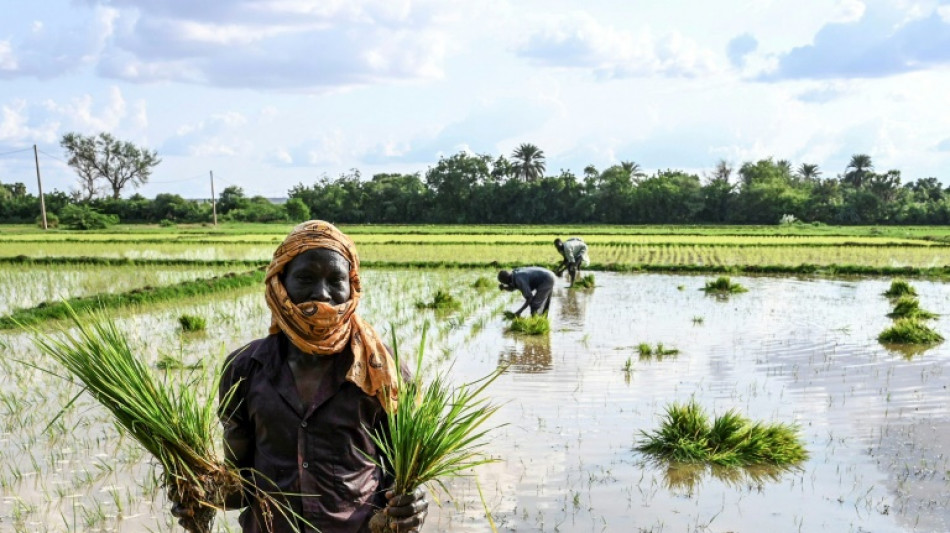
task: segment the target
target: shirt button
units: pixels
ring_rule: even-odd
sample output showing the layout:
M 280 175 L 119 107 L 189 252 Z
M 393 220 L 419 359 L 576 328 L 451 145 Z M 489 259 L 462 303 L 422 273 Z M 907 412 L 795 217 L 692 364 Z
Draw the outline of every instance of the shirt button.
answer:
M 304 462 L 303 461 L 302 466 L 306 470 L 309 466 L 308 462 Z
M 302 429 L 307 427 L 307 423 L 308 422 L 304 421 L 301 424 Z

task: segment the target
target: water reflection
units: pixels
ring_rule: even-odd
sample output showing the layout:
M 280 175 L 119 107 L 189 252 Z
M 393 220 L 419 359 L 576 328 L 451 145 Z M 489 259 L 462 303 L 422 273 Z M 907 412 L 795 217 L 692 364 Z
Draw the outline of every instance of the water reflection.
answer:
M 520 346 L 509 347 L 499 356 L 499 366 L 508 365 L 511 372 L 518 373 L 543 373 L 553 369 L 550 338 L 546 335 L 536 338 L 525 338 Z
M 582 326 L 586 318 L 588 291 L 580 290 L 565 290 L 563 297 L 558 299 L 559 307 L 558 318 L 564 323 L 577 326 Z
M 921 355 L 943 343 L 925 345 L 915 344 L 902 344 L 880 343 L 891 353 L 900 356 L 909 361 L 915 358 L 916 356 Z
M 732 466 L 709 465 L 702 463 L 678 463 L 654 462 L 654 466 L 665 469 L 663 474 L 665 487 L 669 490 L 676 492 L 682 491 L 691 497 L 707 477 L 715 478 L 729 487 L 736 489 L 748 488 L 761 491 L 766 484 L 779 482 L 787 472 L 801 472 L 801 467 L 776 465 Z

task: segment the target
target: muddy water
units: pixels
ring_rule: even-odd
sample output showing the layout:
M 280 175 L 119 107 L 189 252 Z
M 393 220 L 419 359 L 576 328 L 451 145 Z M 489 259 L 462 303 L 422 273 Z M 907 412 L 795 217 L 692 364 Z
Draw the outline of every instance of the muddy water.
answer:
M 914 355 L 887 349 L 874 339 L 889 323 L 890 303 L 881 295 L 889 281 L 841 281 L 764 278 L 735 278 L 750 290 L 721 301 L 698 290 L 707 278 L 597 273 L 598 288 L 588 291 L 558 289 L 552 308 L 552 333 L 544 341 L 500 335 L 501 321 L 493 322 L 461 353 L 459 371 L 476 375 L 498 364 L 511 363 L 509 374 L 492 389 L 507 404 L 501 415 L 510 425 L 498 431 L 491 448 L 502 461 L 479 472 L 481 488 L 500 528 L 521 531 L 950 531 L 950 393 L 947 388 L 948 347 L 944 344 Z M 670 468 L 650 463 L 632 449 L 643 430 L 655 429 L 667 403 L 695 398 L 710 412 L 720 413 L 733 408 L 755 419 L 799 423 L 811 457 L 799 469 L 783 472 Z M 432 520 L 440 530 L 485 531 L 477 509 L 468 509 L 463 520 L 454 509 L 435 513 Z M 915 281 L 923 307 L 945 315 L 950 312 L 950 286 Z M 635 349 L 641 341 L 680 349 L 678 356 L 641 361 Z M 937 320 L 936 329 L 948 336 L 950 327 Z M 630 357 L 633 370 L 622 370 Z
M 479 377 L 504 364 L 510 369 L 490 389 L 496 400 L 503 403 L 487 451 L 500 461 L 480 468 L 476 477 L 450 482 L 451 496 L 439 495 L 442 507 L 432 506 L 426 531 L 481 532 L 489 530 L 478 487 L 499 531 L 760 531 L 897 532 L 950 530 L 950 394 L 946 372 L 950 359 L 950 342 L 912 354 L 883 347 L 874 339 L 889 323 L 889 301 L 881 295 L 890 280 L 835 281 L 782 278 L 733 278 L 750 290 L 720 301 L 699 291 L 707 277 L 595 273 L 599 287 L 589 290 L 556 289 L 551 310 L 552 332 L 543 339 L 505 334 L 501 310 L 521 304 L 519 295 L 467 288 L 470 282 L 489 271 L 366 271 L 363 314 L 381 329 L 394 324 L 403 346 L 415 346 L 423 320 L 432 321 L 427 354 L 433 364 L 451 364 L 459 381 Z M 26 408 L 3 404 L 0 531 L 13 523 L 39 531 L 173 531 L 165 501 L 148 476 L 148 461 L 82 401 L 63 420 L 61 433 L 49 436 L 41 430 L 76 392 L 41 374 L 0 375 L 0 393 L 26 389 Z M 692 399 L 717 414 L 733 408 L 755 419 L 798 423 L 811 457 L 798 468 L 782 471 L 658 466 L 633 450 L 642 432 L 655 429 L 668 402 Z M 143 357 L 176 356 L 187 362 L 206 353 L 218 357 L 266 329 L 268 317 L 260 292 L 247 291 L 224 298 L 185 302 L 122 318 L 122 327 L 134 332 Z M 463 299 L 463 310 L 448 316 L 416 311 L 414 303 L 447 286 Z M 950 316 L 950 285 L 914 280 L 923 308 Z M 209 317 L 209 332 L 202 336 L 180 336 L 175 322 L 181 312 Z M 681 351 L 660 360 L 639 358 L 636 347 L 641 341 Z M 8 335 L 0 339 L 20 358 L 30 350 L 22 338 Z M 219 523 L 220 531 L 236 528 L 235 512 Z M 944 336 L 950 336 L 945 317 L 933 324 Z M 101 464 L 110 468 L 101 478 L 87 479 Z

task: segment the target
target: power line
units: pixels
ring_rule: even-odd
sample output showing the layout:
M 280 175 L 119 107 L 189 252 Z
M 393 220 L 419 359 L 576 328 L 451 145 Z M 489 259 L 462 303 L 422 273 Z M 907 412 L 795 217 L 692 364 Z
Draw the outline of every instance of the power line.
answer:
M 0 156 L 4 156 L 9 155 L 20 153 L 33 150 L 31 149 L 33 148 L 26 148 L 22 149 L 0 153 Z
M 68 162 L 64 160 L 59 157 L 55 156 L 44 151 L 38 149 L 39 152 L 47 156 L 57 160 L 64 163 L 68 165 Z

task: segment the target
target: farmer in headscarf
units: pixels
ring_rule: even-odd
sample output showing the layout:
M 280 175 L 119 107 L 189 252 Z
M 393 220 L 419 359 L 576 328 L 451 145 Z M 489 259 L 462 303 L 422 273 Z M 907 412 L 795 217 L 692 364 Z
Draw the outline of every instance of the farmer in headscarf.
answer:
M 561 263 L 555 271 L 557 276 L 561 276 L 566 269 L 569 273 L 570 287 L 574 284 L 576 277 L 580 274 L 581 266 L 588 266 L 590 262 L 588 255 L 588 248 L 586 244 L 582 239 L 576 237 L 572 237 L 564 241 L 557 237 L 554 241 L 556 248 L 561 255 L 563 259 Z
M 387 426 L 386 412 L 395 408 L 397 385 L 396 364 L 376 331 L 355 312 L 362 294 L 358 258 L 353 241 L 331 224 L 316 220 L 299 224 L 276 250 L 265 277 L 265 297 L 273 316 L 268 337 L 254 341 L 228 356 L 220 387 L 220 414 L 223 423 L 226 457 L 258 489 L 273 495 L 283 506 L 261 504 L 249 490 L 235 495 L 227 506 L 236 508 L 247 507 L 239 519 L 244 532 L 382 532 L 387 515 L 399 532 L 415 532 L 422 526 L 427 510 L 424 492 L 395 497 L 387 491 L 393 483 L 373 461 L 382 459 L 369 434 Z M 177 506 L 173 511 L 186 528 L 191 511 Z

